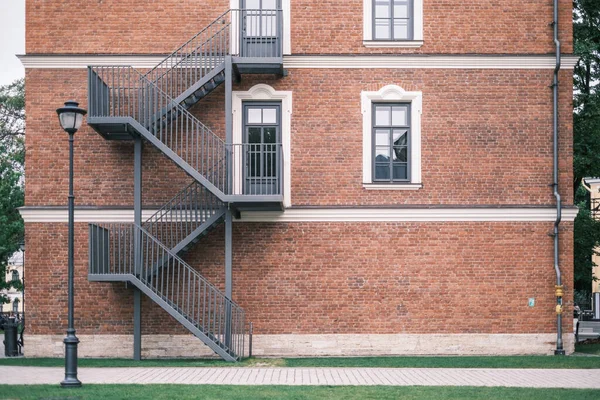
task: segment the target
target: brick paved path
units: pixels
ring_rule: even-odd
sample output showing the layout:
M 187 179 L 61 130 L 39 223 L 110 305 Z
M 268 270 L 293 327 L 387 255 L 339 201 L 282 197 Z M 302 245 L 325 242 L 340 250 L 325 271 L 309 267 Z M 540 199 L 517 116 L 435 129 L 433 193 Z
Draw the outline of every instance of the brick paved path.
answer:
M 236 385 L 352 385 L 417 386 L 494 386 L 517 387 L 559 388 L 600 388 L 600 369 L 583 370 L 567 369 L 467 369 L 428 368 L 239 368 L 182 368 L 79 368 L 79 377 L 84 384 L 213 384 Z M 57 384 L 62 380 L 64 372 L 63 368 L 0 366 L 0 384 Z

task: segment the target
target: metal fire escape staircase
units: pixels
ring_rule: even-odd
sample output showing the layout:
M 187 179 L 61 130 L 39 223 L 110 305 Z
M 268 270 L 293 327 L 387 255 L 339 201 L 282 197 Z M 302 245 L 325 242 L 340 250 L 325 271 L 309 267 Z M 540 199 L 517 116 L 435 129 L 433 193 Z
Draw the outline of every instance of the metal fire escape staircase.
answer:
M 262 152 L 281 160 L 281 144 L 235 144 L 226 142 L 188 111 L 193 106 L 229 79 L 239 80 L 246 73 L 282 73 L 282 10 L 228 10 L 144 75 L 130 66 L 92 66 L 88 68 L 89 124 L 107 140 L 142 140 L 153 145 L 194 180 L 143 223 L 91 223 L 89 235 L 89 281 L 118 281 L 131 283 L 154 301 L 226 361 L 236 361 L 243 357 L 244 349 L 245 317 L 244 310 L 180 257 L 223 221 L 228 209 L 259 208 L 267 209 L 280 208 L 283 200 L 281 173 L 277 177 L 277 184 L 260 186 L 261 190 L 247 192 L 241 182 L 247 178 L 244 169 L 251 153 Z

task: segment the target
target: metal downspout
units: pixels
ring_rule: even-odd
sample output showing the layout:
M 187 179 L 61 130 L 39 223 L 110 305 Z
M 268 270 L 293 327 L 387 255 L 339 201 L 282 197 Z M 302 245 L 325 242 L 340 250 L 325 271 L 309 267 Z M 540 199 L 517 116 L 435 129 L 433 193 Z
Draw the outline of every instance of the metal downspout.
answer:
M 562 304 L 563 290 L 559 260 L 559 225 L 562 217 L 561 198 L 558 189 L 558 87 L 559 83 L 558 76 L 561 64 L 561 44 L 558 38 L 558 0 L 553 0 L 553 33 L 556 52 L 556 62 L 554 72 L 552 88 L 553 92 L 553 193 L 556 200 L 556 217 L 553 234 L 554 242 L 554 267 L 556 275 L 556 281 L 555 292 L 557 304 L 556 306 L 557 322 L 557 337 L 555 355 L 564 355 L 565 351 L 563 347 L 562 330 Z

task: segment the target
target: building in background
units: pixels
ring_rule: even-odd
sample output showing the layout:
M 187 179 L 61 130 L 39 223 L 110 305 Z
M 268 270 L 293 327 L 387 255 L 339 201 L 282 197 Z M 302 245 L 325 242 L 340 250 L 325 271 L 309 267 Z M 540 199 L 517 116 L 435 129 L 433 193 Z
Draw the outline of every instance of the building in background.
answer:
M 22 284 L 23 280 L 24 253 L 21 251 L 17 251 L 9 260 L 6 270 L 5 281 L 8 282 L 12 282 L 16 281 Z M 23 295 L 22 291 L 12 287 L 4 293 L 11 302 L 2 304 L 0 310 L 4 313 L 12 313 L 16 312 L 21 313 L 24 311 Z
M 481 2 L 410 0 L 223 0 L 90 2 L 29 0 L 26 12 L 26 79 L 27 121 L 26 206 L 22 208 L 28 248 L 27 357 L 60 356 L 66 323 L 68 144 L 54 111 L 70 98 L 87 105 L 88 116 L 75 138 L 76 243 L 75 322 L 82 357 L 196 357 L 215 354 L 232 361 L 248 353 L 248 322 L 252 322 L 254 356 L 349 356 L 429 354 L 547 354 L 557 349 L 557 313 L 572 316 L 573 243 L 572 150 L 572 70 L 574 66 L 571 1 L 558 1 L 558 30 L 563 52 L 558 90 L 558 189 L 563 203 L 558 254 L 565 288 L 555 288 L 554 229 L 557 213 L 553 184 L 553 82 L 556 63 L 552 2 L 515 1 Z M 564 350 L 574 351 L 571 319 L 562 319 Z M 560 291 L 564 307 L 556 307 Z
M 585 178 L 584 180 L 587 185 L 589 185 L 590 197 L 590 203 L 592 212 L 592 216 L 596 219 L 600 219 L 600 178 Z M 599 279 L 592 282 L 592 293 L 596 293 L 600 292 L 600 256 L 596 255 L 592 256 L 593 261 L 596 265 L 592 271 L 592 276 Z

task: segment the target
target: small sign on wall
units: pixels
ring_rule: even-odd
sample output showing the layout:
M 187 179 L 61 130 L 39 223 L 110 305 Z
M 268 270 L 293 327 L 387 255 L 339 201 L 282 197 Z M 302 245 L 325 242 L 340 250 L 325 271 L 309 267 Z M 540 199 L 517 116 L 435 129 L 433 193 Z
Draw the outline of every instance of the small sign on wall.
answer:
M 528 301 L 528 306 L 530 307 L 534 307 L 535 303 L 535 298 L 529 298 Z

